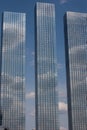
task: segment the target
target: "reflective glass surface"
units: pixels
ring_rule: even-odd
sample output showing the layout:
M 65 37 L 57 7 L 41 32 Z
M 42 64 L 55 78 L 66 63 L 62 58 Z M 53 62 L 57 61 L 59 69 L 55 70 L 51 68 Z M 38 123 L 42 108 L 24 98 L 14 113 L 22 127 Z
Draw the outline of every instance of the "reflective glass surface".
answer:
M 58 110 L 58 105 L 56 93 L 57 77 L 57 72 L 56 53 L 56 45 L 55 47 L 56 42 L 55 31 L 56 33 L 55 26 L 55 8 L 54 4 L 44 3 L 37 3 L 36 6 L 36 22 L 35 20 L 36 28 L 36 32 L 35 34 L 36 38 L 35 53 L 36 59 L 35 59 L 36 77 L 36 130 L 58 130 L 58 119 L 57 114 Z
M 1 52 L 0 58 L 1 64 L 1 82 L 0 80 L 1 101 L 0 101 L 2 120 L 2 126 L 6 128 L 8 128 L 8 130 L 25 130 L 25 112 L 24 108 L 25 92 L 25 14 L 23 13 L 5 12 L 3 14 L 3 20 L 2 33 Z
M 65 37 L 66 43 L 65 41 L 66 55 L 66 61 L 67 85 L 68 99 L 68 103 L 69 121 L 69 129 L 72 130 L 87 130 L 87 14 L 85 13 L 81 13 L 67 12 L 65 18 Z

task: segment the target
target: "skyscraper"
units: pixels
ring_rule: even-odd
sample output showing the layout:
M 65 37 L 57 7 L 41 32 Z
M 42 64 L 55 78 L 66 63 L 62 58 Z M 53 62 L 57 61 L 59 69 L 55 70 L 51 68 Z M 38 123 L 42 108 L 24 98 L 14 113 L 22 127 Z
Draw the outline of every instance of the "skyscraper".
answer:
M 26 23 L 25 14 L 23 13 L 5 12 L 3 14 L 2 26 L 2 30 L 0 50 L 0 90 L 0 111 L 1 119 L 0 123 L 1 127 L 5 128 L 9 130 L 25 130 L 25 113 L 24 106 L 25 88 L 25 21 Z
M 36 4 L 35 13 L 36 13 L 35 16 L 36 17 L 35 21 L 36 29 L 35 34 L 36 38 L 35 51 L 35 72 L 36 78 L 35 76 L 36 82 L 36 130 L 59 130 L 58 125 L 58 104 L 56 94 L 57 76 L 57 72 L 56 53 L 56 45 L 55 47 L 56 42 L 56 38 L 55 21 L 55 8 L 54 4 L 46 3 L 38 3 Z
M 65 45 L 66 61 L 66 65 L 67 83 L 68 103 L 68 107 L 69 123 L 69 130 L 87 130 L 87 13 L 83 13 L 67 12 L 65 16 L 64 23 L 65 21 Z

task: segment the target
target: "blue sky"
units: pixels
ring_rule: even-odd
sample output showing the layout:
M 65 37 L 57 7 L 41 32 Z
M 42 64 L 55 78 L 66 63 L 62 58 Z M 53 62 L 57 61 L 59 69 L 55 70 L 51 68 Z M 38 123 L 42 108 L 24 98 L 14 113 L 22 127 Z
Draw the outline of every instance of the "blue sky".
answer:
M 35 84 L 34 67 L 34 56 L 35 58 L 34 47 L 35 43 L 34 36 L 34 27 L 35 29 L 34 22 L 34 11 L 35 3 L 39 1 L 36 0 L 0 0 L 0 22 L 1 20 L 1 13 L 4 11 L 23 12 L 27 13 L 26 14 L 26 53 L 26 130 L 32 130 L 32 128 L 35 128 Z M 57 47 L 57 52 L 58 70 L 58 86 L 57 90 L 59 94 L 59 105 L 60 115 L 59 113 L 60 124 L 61 130 L 68 130 L 67 121 L 67 102 L 66 85 L 65 66 L 65 59 L 64 42 L 63 21 L 63 17 L 66 11 L 83 12 L 87 13 L 87 0 L 41 0 L 38 2 L 50 2 L 55 4 L 56 8 L 56 27 L 57 43 L 56 41 Z

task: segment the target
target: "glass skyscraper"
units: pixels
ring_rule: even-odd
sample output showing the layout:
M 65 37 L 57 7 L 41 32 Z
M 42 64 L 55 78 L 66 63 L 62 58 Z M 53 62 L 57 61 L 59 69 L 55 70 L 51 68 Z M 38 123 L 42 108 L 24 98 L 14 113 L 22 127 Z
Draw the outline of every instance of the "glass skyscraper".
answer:
M 5 12 L 3 13 L 2 24 L 2 30 L 0 50 L 0 94 L 1 92 L 0 97 L 0 125 L 2 128 L 6 128 L 9 130 L 25 130 L 25 110 L 24 106 L 25 94 L 25 26 L 26 18 L 24 13 Z
M 65 21 L 65 45 L 66 61 L 66 65 L 67 83 L 68 103 L 68 107 L 69 123 L 69 130 L 87 130 L 87 13 L 83 13 L 67 12 L 65 16 L 64 23 Z
M 39 1 L 36 5 L 35 12 L 35 23 L 36 27 L 35 34 L 36 38 L 35 51 L 35 72 L 36 78 L 35 76 L 36 82 L 36 130 L 59 130 L 58 125 L 58 105 L 56 93 L 57 79 L 57 71 L 56 52 L 56 39 L 55 20 L 55 8 L 54 4 L 46 3 L 39 3 Z

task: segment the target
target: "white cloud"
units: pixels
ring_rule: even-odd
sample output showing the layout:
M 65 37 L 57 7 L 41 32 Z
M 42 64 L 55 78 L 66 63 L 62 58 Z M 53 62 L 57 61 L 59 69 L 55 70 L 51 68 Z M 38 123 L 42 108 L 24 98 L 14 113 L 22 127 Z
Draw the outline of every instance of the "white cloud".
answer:
M 7 50 L 11 50 L 15 48 L 20 44 L 24 42 L 25 42 L 25 27 L 20 24 L 21 25 L 17 24 L 16 25 L 15 27 L 13 24 L 14 23 L 10 23 L 4 22 L 3 27 L 3 46 L 2 50 L 3 52 L 7 52 Z M 9 43 L 9 47 L 8 44 L 7 43 Z M 9 41 L 10 39 L 10 43 Z
M 61 130 L 67 130 L 67 129 L 61 126 L 60 129 Z
M 60 0 L 60 4 L 63 4 L 68 2 L 68 0 Z
M 75 46 L 71 48 L 70 47 L 69 53 L 71 54 L 75 54 L 76 52 L 76 55 L 79 51 L 83 51 L 84 52 L 87 47 L 87 45 L 78 45 L 80 46 Z M 79 35 L 78 34 L 78 36 L 79 36 Z
M 25 80 L 25 78 L 24 78 L 17 76 L 14 78 L 14 81 L 17 83 L 26 81 Z
M 69 52 L 71 59 L 74 59 L 72 60 L 71 61 L 71 65 L 74 69 L 78 68 L 76 69 L 83 68 L 83 66 L 85 70 L 86 65 L 85 67 L 84 63 L 86 59 L 84 51 L 85 53 L 86 51 L 87 45 L 83 46 L 84 45 L 81 45 L 76 47 L 75 46 L 70 49 Z M 77 61 L 75 60 L 77 57 L 78 60 Z M 75 71 L 76 71 L 76 70 L 75 69 Z
M 30 92 L 26 94 L 26 98 L 28 99 L 35 98 L 35 92 Z
M 22 78 L 20 77 L 15 77 L 12 76 L 3 72 L 2 71 L 1 82 L 1 95 L 2 101 L 1 99 L 2 112 L 4 116 L 5 114 L 5 118 L 8 119 L 8 115 L 10 119 L 13 114 L 14 119 L 20 119 L 20 121 L 23 116 L 24 112 L 24 110 L 23 112 L 24 108 L 24 105 L 21 99 L 22 99 L 20 95 L 23 95 L 23 91 L 20 90 L 23 90 L 22 85 L 23 85 L 22 80 Z M 14 108 L 12 110 L 12 114 L 9 116 L 10 111 L 9 110 L 10 108 Z M 17 125 L 18 122 L 13 122 L 13 121 L 12 119 L 11 124 L 13 124 Z M 15 82 L 15 79 L 17 79 L 18 78 L 18 80 L 21 82 Z M 19 107 L 20 110 L 19 115 L 17 112 Z M 8 124 L 8 128 L 10 124 L 10 123 L 9 121 Z M 23 127 L 23 124 L 21 124 L 21 127 Z
M 44 79 L 47 79 L 48 77 L 52 78 L 57 77 L 57 73 L 48 72 L 46 73 L 40 74 L 39 73 L 38 78 Z
M 59 102 L 58 106 L 59 104 L 59 111 L 67 111 L 67 104 L 63 102 Z

